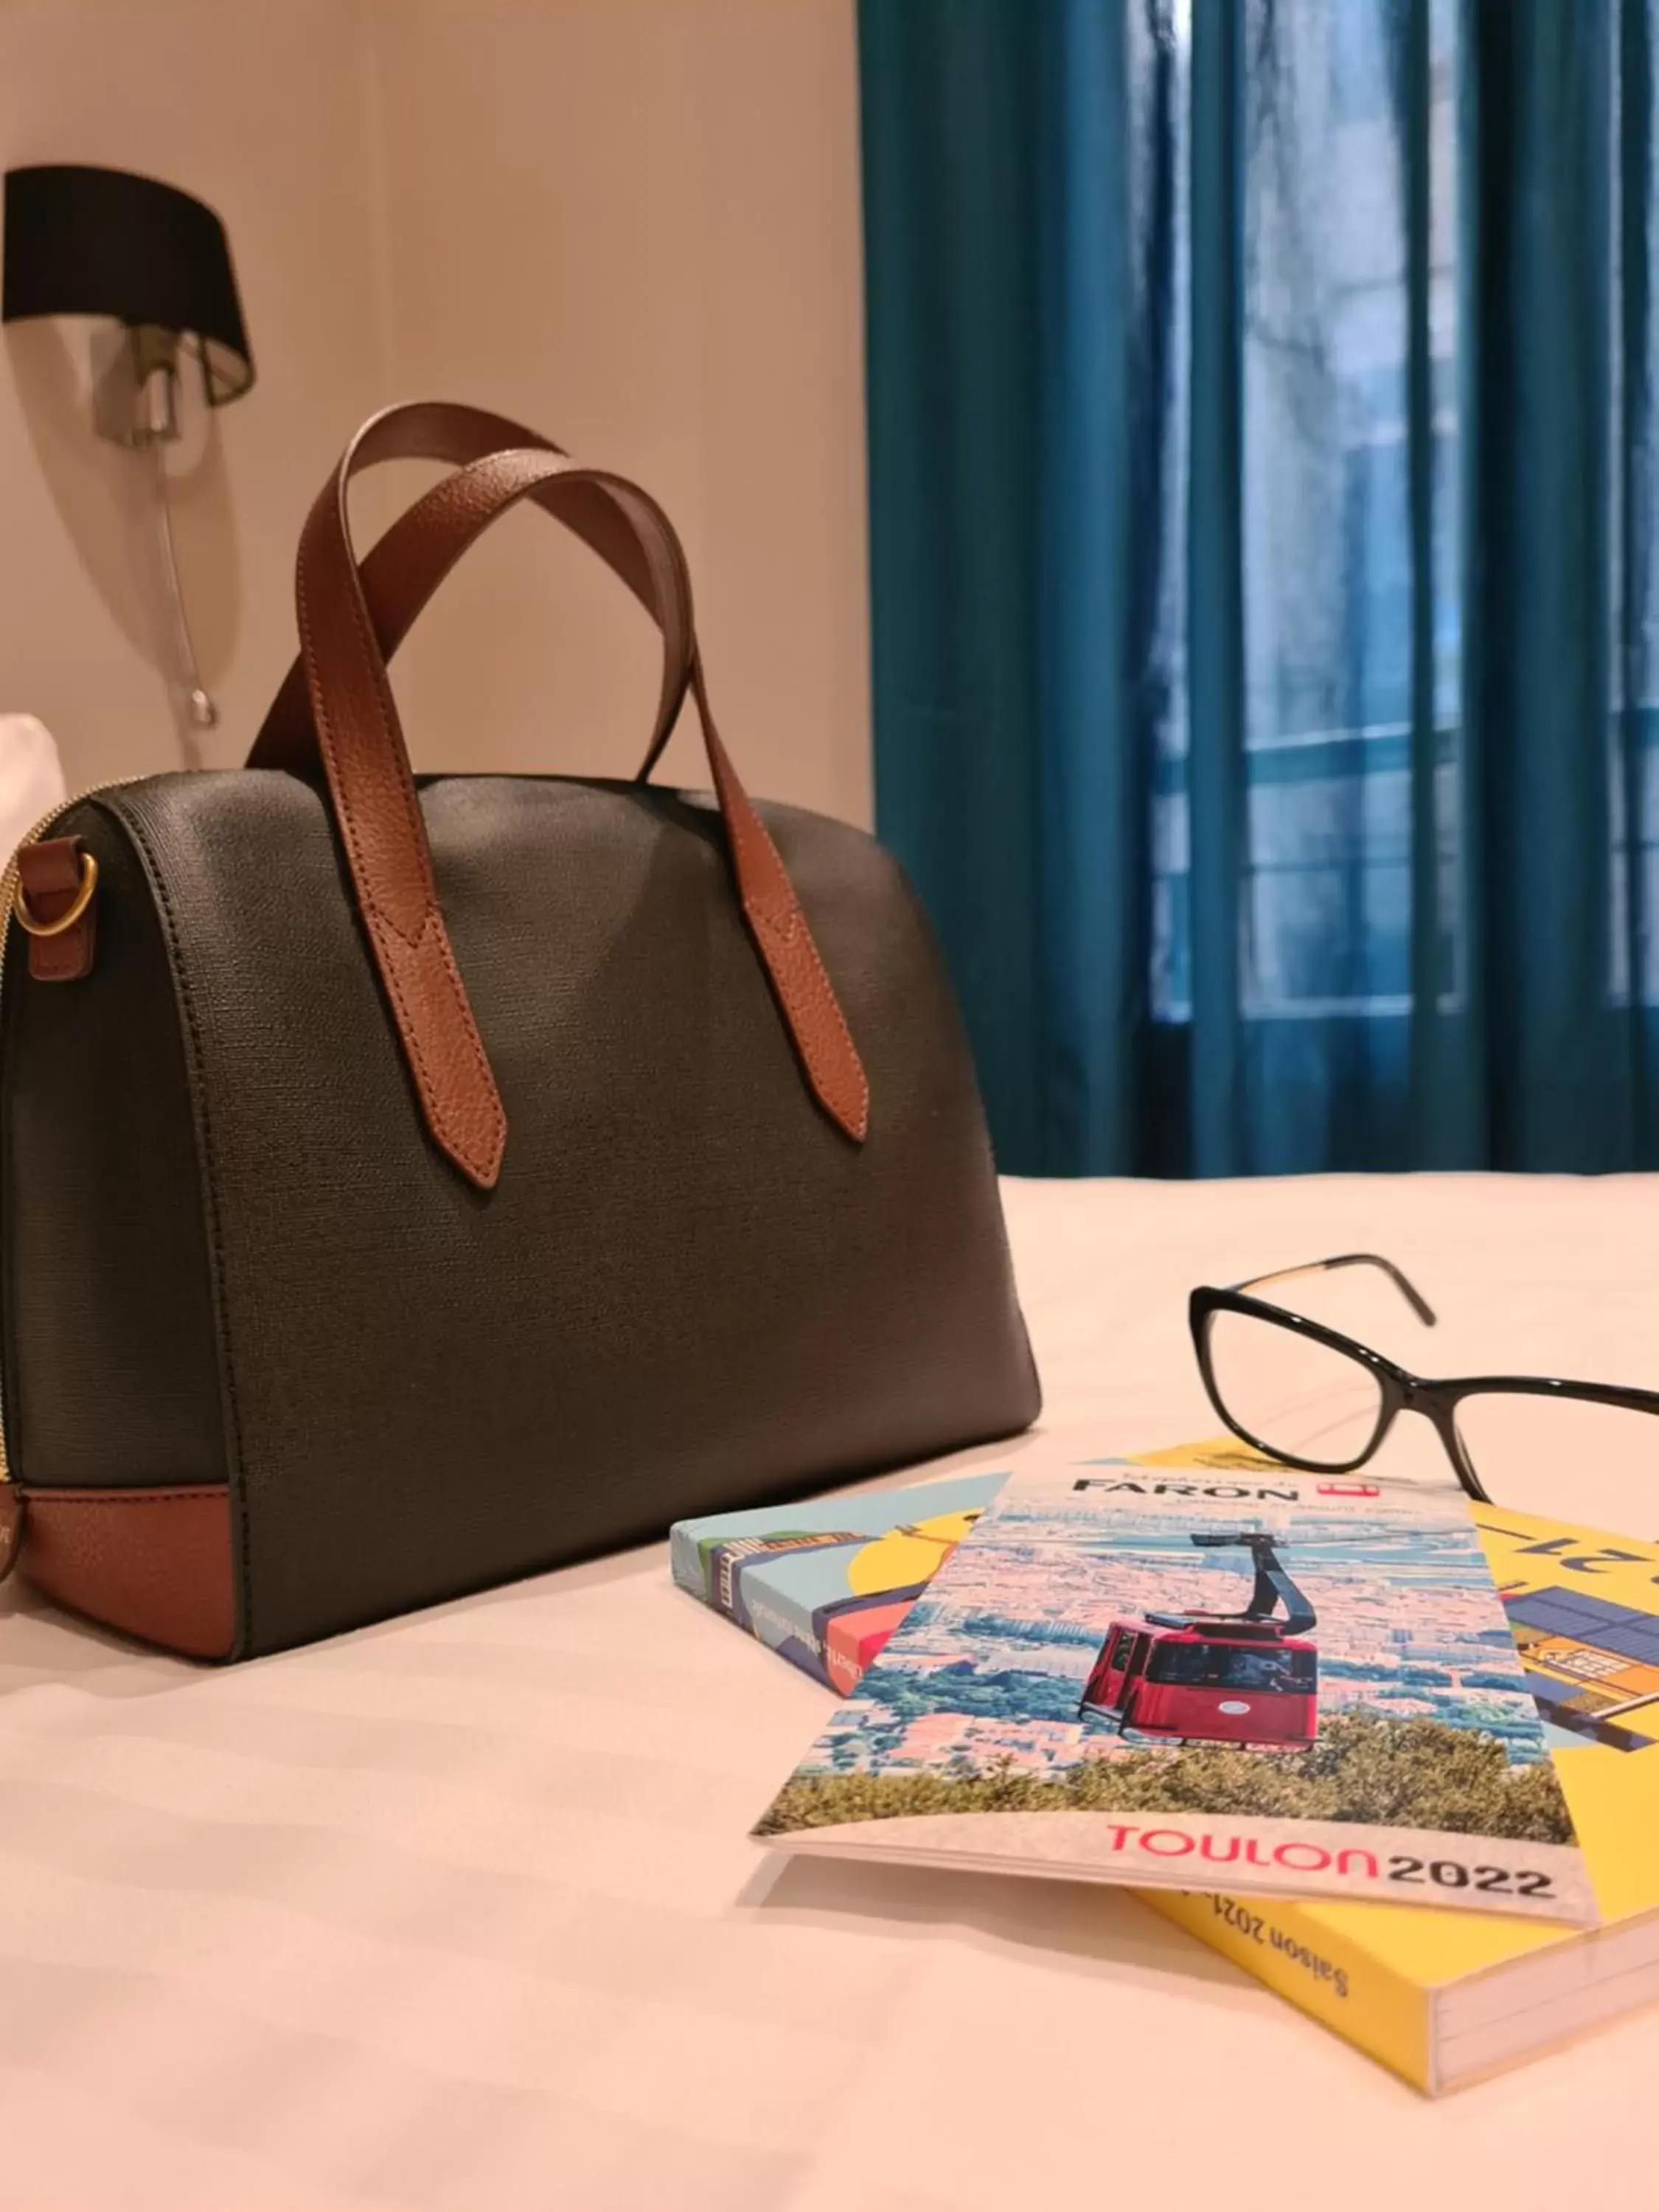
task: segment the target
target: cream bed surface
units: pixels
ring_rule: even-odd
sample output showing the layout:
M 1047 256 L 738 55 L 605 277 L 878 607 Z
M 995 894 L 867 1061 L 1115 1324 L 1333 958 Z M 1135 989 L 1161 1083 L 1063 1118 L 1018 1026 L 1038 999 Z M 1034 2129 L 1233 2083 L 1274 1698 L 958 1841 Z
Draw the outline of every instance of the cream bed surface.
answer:
M 19 2212 L 978 2212 L 1127 2203 L 1276 2212 L 1291 2201 L 1440 2212 L 1511 2201 L 1633 2205 L 1649 2189 L 1659 2015 L 1646 2014 L 1521 2071 L 1432 2106 L 1121 1894 L 1054 1885 L 766 1859 L 744 1832 L 832 1701 L 672 1587 L 659 1547 L 530 1583 L 238 1671 L 203 1671 L 119 1645 L 9 1589 L 0 1595 L 0 2202 Z M 1184 1335 L 1186 1290 L 1329 1251 L 1381 1248 L 1417 1276 L 1445 1318 L 1427 1347 L 1403 1310 L 1355 1304 L 1353 1326 L 1429 1371 L 1526 1369 L 1659 1382 L 1659 1180 L 1406 1179 L 1179 1185 L 1009 1183 L 1010 1226 L 1048 1400 L 1046 1428 L 1108 1449 L 1212 1432 Z

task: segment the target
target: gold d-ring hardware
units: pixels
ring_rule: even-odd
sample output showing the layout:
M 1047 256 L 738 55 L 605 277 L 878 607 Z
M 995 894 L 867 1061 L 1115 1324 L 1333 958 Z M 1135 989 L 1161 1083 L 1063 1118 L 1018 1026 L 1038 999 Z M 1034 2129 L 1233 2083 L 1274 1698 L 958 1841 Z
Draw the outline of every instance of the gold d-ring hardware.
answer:
M 43 922 L 30 913 L 22 881 L 18 880 L 14 900 L 14 908 L 18 922 L 33 937 L 49 939 L 67 933 L 85 914 L 95 892 L 99 874 L 98 863 L 91 854 L 84 851 L 80 855 L 81 878 L 77 891 L 68 910 L 52 922 Z

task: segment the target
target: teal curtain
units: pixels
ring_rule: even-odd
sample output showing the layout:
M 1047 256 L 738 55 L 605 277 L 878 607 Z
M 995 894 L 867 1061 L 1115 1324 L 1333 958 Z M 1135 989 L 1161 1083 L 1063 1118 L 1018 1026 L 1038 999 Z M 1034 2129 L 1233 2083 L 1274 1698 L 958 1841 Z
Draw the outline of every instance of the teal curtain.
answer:
M 862 0 L 860 16 L 866 266 L 873 678 L 878 828 L 915 877 L 953 966 L 1004 1167 L 1035 1173 L 1231 1174 L 1420 1166 L 1594 1170 L 1659 1164 L 1659 696 L 1654 393 L 1654 0 Z

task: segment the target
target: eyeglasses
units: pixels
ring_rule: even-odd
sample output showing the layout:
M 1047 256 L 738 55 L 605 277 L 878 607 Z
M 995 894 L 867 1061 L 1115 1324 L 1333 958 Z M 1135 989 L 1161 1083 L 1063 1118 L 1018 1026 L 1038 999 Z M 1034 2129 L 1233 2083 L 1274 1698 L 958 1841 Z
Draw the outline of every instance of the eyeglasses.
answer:
M 1659 1415 L 1659 1392 L 1534 1376 L 1425 1379 L 1335 1329 L 1249 1293 L 1267 1284 L 1357 1266 L 1381 1270 L 1425 1327 L 1436 1325 L 1436 1313 L 1398 1267 L 1379 1255 L 1356 1252 L 1265 1274 L 1230 1288 L 1197 1288 L 1190 1294 L 1190 1323 L 1200 1373 L 1214 1409 L 1235 1435 L 1267 1456 L 1297 1468 L 1332 1475 L 1349 1474 L 1372 1459 L 1401 1412 L 1422 1414 L 1437 1431 L 1460 1484 L 1472 1498 L 1633 1534 L 1648 1529 L 1659 1516 L 1659 1424 L 1636 1417 Z

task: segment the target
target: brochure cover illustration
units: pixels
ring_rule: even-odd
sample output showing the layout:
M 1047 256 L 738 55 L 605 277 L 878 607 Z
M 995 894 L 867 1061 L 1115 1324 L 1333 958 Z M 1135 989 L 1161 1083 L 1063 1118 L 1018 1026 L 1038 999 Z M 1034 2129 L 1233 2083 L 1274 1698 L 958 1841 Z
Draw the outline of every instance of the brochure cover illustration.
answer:
M 1218 1468 L 1199 1449 L 1018 1470 L 917 1602 L 757 1826 L 775 1848 L 1154 1886 L 1445 1904 L 1465 1911 L 1592 1925 L 1596 1904 L 1504 1612 L 1462 1494 L 1449 1489 L 1317 1480 L 1233 1453 Z
M 1420 1884 L 1418 1911 L 1320 1900 L 1279 1903 L 1267 1910 L 1237 1897 L 1158 1890 L 1147 1901 L 1336 2032 L 1431 2094 L 1460 2085 L 1650 2000 L 1659 1981 L 1659 1546 L 1482 1504 L 1472 1509 L 1534 1697 L 1604 1920 L 1589 1934 L 1510 1919 L 1468 1919 L 1428 1909 L 1433 1891 Z
M 825 1685 L 844 1693 L 854 1687 L 927 1584 L 1006 1480 L 998 1470 L 840 1498 L 708 1516 L 678 1522 L 671 1531 L 671 1570 L 675 1582 Z

